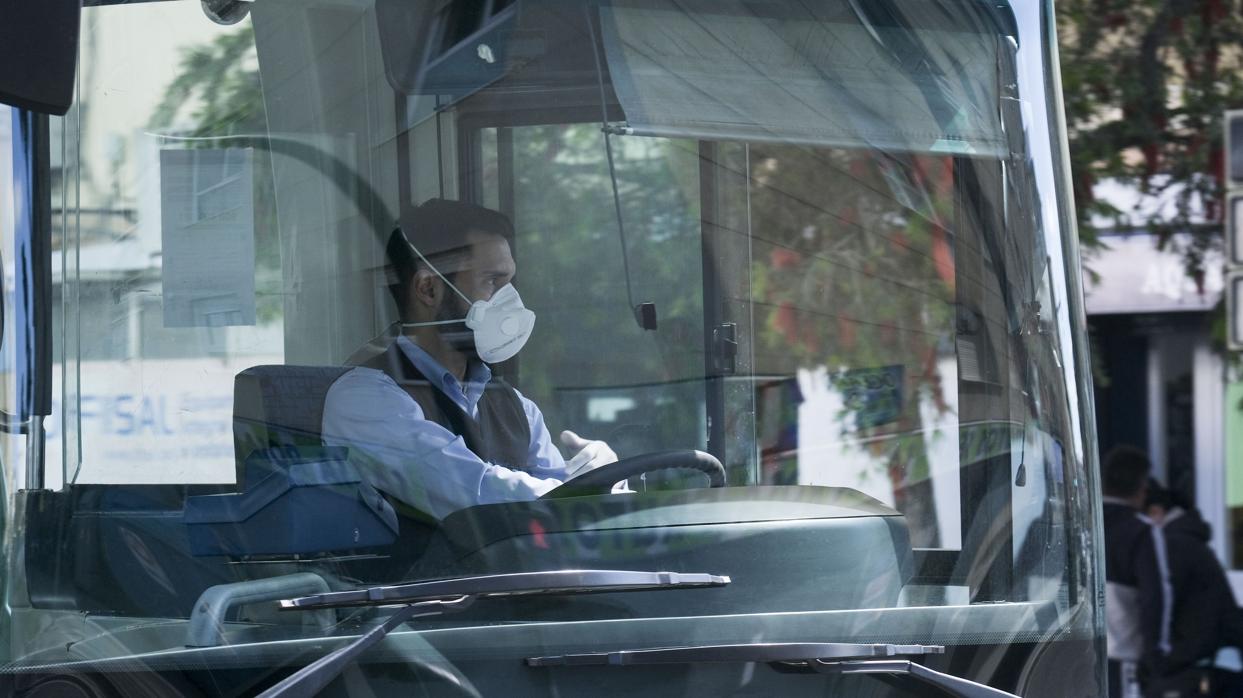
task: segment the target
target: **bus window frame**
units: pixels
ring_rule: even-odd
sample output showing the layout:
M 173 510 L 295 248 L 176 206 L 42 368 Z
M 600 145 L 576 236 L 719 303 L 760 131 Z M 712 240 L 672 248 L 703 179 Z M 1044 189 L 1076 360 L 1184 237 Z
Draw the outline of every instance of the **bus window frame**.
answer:
M 725 375 L 712 366 L 716 351 L 712 331 L 726 321 L 723 288 L 716 259 L 720 221 L 720 166 L 717 160 L 720 143 L 699 139 L 700 247 L 703 269 L 705 363 L 704 367 L 705 405 L 708 416 L 708 452 L 723 460 L 726 452 L 725 417 Z M 965 538 L 980 510 L 961 507 L 959 513 L 964 539 L 958 548 L 915 548 L 914 583 L 968 586 L 972 601 L 1000 601 L 1012 599 L 1015 578 L 1013 546 L 1013 520 L 1005 520 L 1001 534 L 990 547 L 997 551 L 992 557 L 977 556 Z M 483 130 L 497 128 L 499 152 L 502 131 L 525 126 L 596 124 L 598 117 L 589 106 L 505 111 L 470 108 L 474 96 L 440 112 L 454 119 L 456 127 L 458 190 L 466 201 L 483 204 Z M 1010 453 L 967 467 L 960 461 L 958 469 L 962 501 L 983 501 L 988 493 L 996 491 L 997 504 L 988 519 L 993 521 L 1012 504 L 1009 465 Z M 964 157 L 954 156 L 955 217 L 952 225 L 957 229 L 962 226 L 962 206 L 967 205 L 965 187 L 959 173 Z M 498 191 L 513 194 L 514 171 L 512 161 L 506 161 L 498 155 Z M 400 170 L 406 173 L 412 155 L 408 137 L 398 161 L 405 161 Z M 512 215 L 513 203 L 502 192 L 500 199 L 502 210 Z M 993 267 L 1000 283 L 1004 283 L 1004 268 Z M 409 190 L 404 190 L 402 201 L 410 201 Z M 757 474 L 751 474 L 751 484 L 758 484 Z M 508 368 L 510 373 L 517 376 L 517 365 Z M 985 582 L 971 586 L 972 579 Z M 995 389 L 1007 390 L 999 383 Z M 988 569 L 979 568 L 984 561 Z

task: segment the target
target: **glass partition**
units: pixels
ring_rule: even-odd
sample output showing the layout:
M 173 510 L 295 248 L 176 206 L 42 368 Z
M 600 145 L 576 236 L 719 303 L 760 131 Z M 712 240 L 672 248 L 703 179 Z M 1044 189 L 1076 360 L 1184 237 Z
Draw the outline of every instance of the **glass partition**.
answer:
M 13 657 L 24 664 L 125 661 L 218 695 L 225 675 L 253 694 L 392 616 L 373 602 L 320 613 L 278 612 L 275 599 L 470 576 L 581 569 L 727 575 L 720 588 L 498 598 L 403 625 L 329 689 L 345 696 L 474 685 L 481 692 L 576 693 L 607 684 L 609 691 L 924 695 L 925 686 L 756 661 L 602 673 L 534 668 L 529 656 L 727 643 L 846 642 L 938 647 L 911 659 L 1019 695 L 1063 695 L 1101 680 L 1095 494 L 1077 270 L 1044 3 L 665 2 L 657 0 L 440 2 L 267 0 L 233 8 L 229 25 L 210 20 L 196 1 L 86 7 L 78 101 L 52 146 L 72 155 L 55 194 L 56 413 L 49 422 L 50 488 L 17 508 L 31 584 L 14 595 Z

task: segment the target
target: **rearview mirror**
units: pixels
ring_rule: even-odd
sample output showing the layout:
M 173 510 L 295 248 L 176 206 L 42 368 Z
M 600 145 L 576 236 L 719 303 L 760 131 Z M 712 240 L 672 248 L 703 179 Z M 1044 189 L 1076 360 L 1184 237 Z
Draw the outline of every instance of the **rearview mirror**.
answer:
M 56 115 L 65 115 L 72 103 L 78 47 L 81 0 L 0 0 L 0 14 L 4 17 L 0 28 L 0 102 L 23 109 Z

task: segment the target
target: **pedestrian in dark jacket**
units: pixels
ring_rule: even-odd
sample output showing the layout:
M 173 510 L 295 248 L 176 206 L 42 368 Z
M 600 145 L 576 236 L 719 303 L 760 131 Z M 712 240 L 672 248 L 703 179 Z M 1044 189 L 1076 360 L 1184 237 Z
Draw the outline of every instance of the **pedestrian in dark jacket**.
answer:
M 1151 464 L 1144 451 L 1128 446 L 1121 446 L 1112 450 L 1104 459 L 1103 470 L 1105 554 L 1106 560 L 1106 605 L 1107 653 L 1109 661 L 1109 689 L 1111 698 L 1127 698 L 1140 695 L 1139 674 L 1159 667 L 1169 649 L 1168 618 L 1172 589 L 1167 575 L 1161 574 L 1165 566 L 1164 545 L 1157 545 L 1161 539 L 1159 531 L 1141 511 L 1145 501 Z
M 1157 490 L 1149 499 L 1149 511 L 1158 522 L 1165 545 L 1173 602 L 1168 632 L 1170 648 L 1153 669 L 1153 687 L 1198 683 L 1189 674 L 1201 660 L 1211 660 L 1223 646 L 1243 647 L 1243 612 L 1236 602 L 1225 572 L 1210 546 L 1211 529 L 1196 509 L 1175 494 Z M 1161 695 L 1178 695 L 1168 690 Z

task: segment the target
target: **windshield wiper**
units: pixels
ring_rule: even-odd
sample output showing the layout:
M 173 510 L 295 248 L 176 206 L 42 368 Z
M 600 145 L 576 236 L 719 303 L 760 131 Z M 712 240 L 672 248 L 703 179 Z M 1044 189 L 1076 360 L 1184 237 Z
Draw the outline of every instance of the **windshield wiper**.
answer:
M 723 662 L 757 662 L 795 664 L 831 659 L 885 657 L 944 653 L 944 646 L 844 643 L 753 643 L 652 648 L 595 653 L 569 654 L 527 658 L 527 664 L 533 667 L 562 666 L 609 665 L 613 666 Z
M 608 652 L 569 654 L 527 658 L 526 663 L 532 667 L 581 666 L 600 665 L 623 666 L 724 662 L 759 662 L 771 664 L 775 667 L 825 673 L 902 675 L 960 698 L 1018 698 L 1013 694 L 963 678 L 936 671 L 901 657 L 944 653 L 945 647 L 934 645 L 866 644 L 860 643 L 747 643 L 738 644 L 651 648 Z
M 351 643 L 320 658 L 261 693 L 259 698 L 270 698 L 314 695 L 324 688 L 356 657 L 408 620 L 463 610 L 479 599 L 517 596 L 578 594 L 714 587 L 730 584 L 730 577 L 700 573 L 649 572 L 625 570 L 558 570 L 455 578 L 318 594 L 280 601 L 281 608 L 288 610 L 304 610 L 346 606 L 376 606 L 403 605 L 392 616 Z
M 651 572 L 626 570 L 558 570 L 474 576 L 425 581 L 397 585 L 376 586 L 364 589 L 317 594 L 281 601 L 281 608 L 287 610 L 302 610 L 331 607 L 392 605 L 425 601 L 453 599 L 464 596 L 483 598 L 553 594 L 559 595 L 723 586 L 730 583 L 730 577 L 701 573 Z

